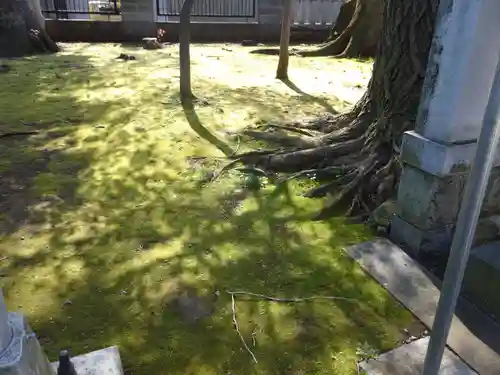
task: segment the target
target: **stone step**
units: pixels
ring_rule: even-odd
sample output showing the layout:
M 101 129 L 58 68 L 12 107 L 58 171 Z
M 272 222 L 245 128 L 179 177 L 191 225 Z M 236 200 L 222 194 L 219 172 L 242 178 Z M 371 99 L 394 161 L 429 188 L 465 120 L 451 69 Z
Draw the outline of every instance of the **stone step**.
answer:
M 427 336 L 383 354 L 374 359 L 369 360 L 360 364 L 360 368 L 365 371 L 367 375 L 421 375 L 426 352 L 429 340 Z M 440 375 L 479 375 L 469 367 L 454 353 L 446 348 L 440 370 Z
M 369 274 L 381 284 L 405 307 L 409 310 L 423 323 L 431 329 L 440 294 L 438 281 L 421 268 L 412 258 L 396 245 L 386 239 L 378 239 L 349 247 L 345 251 Z M 500 363 L 500 326 L 487 316 L 466 301 L 461 299 L 456 310 L 447 342 L 448 347 L 462 359 L 471 368 L 481 375 L 499 375 Z
M 113 346 L 74 357 L 70 358 L 75 367 L 75 369 L 78 375 L 123 375 L 123 370 L 120 355 L 117 346 Z M 56 375 L 57 373 L 58 361 L 51 364 Z

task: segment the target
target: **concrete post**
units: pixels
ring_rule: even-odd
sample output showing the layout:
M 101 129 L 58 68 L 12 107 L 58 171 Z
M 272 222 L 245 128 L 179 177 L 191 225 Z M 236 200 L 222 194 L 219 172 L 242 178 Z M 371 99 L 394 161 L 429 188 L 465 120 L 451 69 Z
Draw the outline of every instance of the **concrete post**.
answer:
M 8 314 L 4 298 L 0 288 L 0 352 L 1 354 L 11 341 L 12 337 L 12 330 L 8 323 Z
M 469 168 L 474 158 L 477 142 L 494 75 L 500 49 L 500 38 L 492 37 L 500 34 L 500 2 L 496 0 L 457 0 L 448 2 L 440 12 L 432 47 L 417 120 L 416 130 L 405 134 L 402 145 L 401 158 L 404 164 L 398 194 L 401 214 L 393 219 L 391 227 L 391 236 L 394 241 L 404 245 L 418 255 L 423 253 L 449 249 Z M 500 208 L 500 168 L 494 168 L 483 206 L 483 214 L 493 213 Z M 496 157 L 494 167 L 500 167 L 500 157 Z
M 5 304 L 4 299 L 0 289 L 0 375 L 55 375 L 53 370 L 38 342 L 36 337 L 27 324 L 23 316 L 16 313 L 8 313 Z

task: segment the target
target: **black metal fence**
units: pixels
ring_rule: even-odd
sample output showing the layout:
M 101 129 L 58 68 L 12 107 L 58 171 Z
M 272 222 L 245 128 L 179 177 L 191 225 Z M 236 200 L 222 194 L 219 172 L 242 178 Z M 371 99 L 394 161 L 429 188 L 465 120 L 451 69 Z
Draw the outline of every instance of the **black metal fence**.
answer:
M 196 0 L 194 3 L 191 14 L 192 16 L 205 17 L 223 17 L 246 18 L 253 18 L 256 14 L 256 0 Z M 157 0 L 157 14 L 160 16 L 179 16 L 184 0 Z
M 41 0 L 41 5 L 42 13 L 47 16 L 54 15 L 59 19 L 67 19 L 71 15 L 120 15 L 120 0 Z

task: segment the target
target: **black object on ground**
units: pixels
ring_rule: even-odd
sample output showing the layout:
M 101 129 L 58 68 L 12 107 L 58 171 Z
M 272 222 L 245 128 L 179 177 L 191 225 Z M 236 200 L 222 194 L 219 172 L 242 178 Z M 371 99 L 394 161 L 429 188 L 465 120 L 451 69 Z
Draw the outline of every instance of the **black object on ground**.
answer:
M 118 58 L 119 59 L 126 61 L 136 60 L 136 57 L 132 55 L 128 55 L 123 53 L 119 55 Z
M 59 362 L 57 371 L 57 375 L 77 375 L 74 365 L 71 360 L 69 353 L 67 350 L 62 350 L 59 355 Z

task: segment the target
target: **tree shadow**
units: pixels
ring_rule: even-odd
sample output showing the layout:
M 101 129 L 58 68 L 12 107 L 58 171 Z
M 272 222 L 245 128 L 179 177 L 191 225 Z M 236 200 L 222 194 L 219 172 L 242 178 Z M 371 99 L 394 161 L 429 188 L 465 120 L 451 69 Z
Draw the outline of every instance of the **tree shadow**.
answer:
M 19 154 L 19 160 L 2 166 L 2 171 L 14 172 L 41 163 L 26 179 L 17 178 L 17 184 L 36 199 L 19 203 L 27 214 L 0 237 L 2 256 L 0 276 L 9 305 L 25 312 L 49 357 L 55 359 L 60 349 L 70 348 L 74 355 L 118 344 L 127 374 L 287 374 L 319 373 L 327 369 L 340 374 L 355 374 L 356 349 L 366 343 L 378 350 L 387 350 L 405 336 L 403 329 L 410 318 L 394 300 L 342 253 L 342 247 L 368 238 L 363 228 L 348 227 L 342 220 L 321 224 L 308 221 L 307 204 L 299 203 L 292 189 L 267 187 L 253 192 L 245 188 L 244 177 L 231 175 L 201 188 L 196 172 L 182 156 L 174 141 L 161 138 L 165 129 L 148 127 L 150 122 L 161 123 L 151 114 L 164 107 L 155 99 L 164 94 L 164 86 L 149 90 L 149 83 L 141 84 L 151 72 L 145 70 L 128 82 L 137 64 L 120 64 L 120 74 L 126 76 L 121 84 L 110 78 L 117 68 L 113 61 L 106 65 L 69 72 L 60 80 L 50 68 L 44 80 L 28 79 L 30 98 L 19 104 L 13 103 L 12 118 L 35 99 L 39 102 L 25 120 L 53 120 L 56 112 L 57 124 L 49 123 L 40 138 L 18 139 L 4 150 L 2 161 Z M 260 363 L 254 365 L 235 331 L 229 289 L 287 297 L 336 296 L 353 299 L 285 304 L 237 299 L 236 306 L 241 333 Z M 191 129 L 227 154 L 231 148 L 202 125 L 192 103 L 182 108 L 177 103 L 165 110 L 164 119 L 185 114 L 191 128 L 184 123 L 176 130 L 185 137 L 183 148 L 195 137 Z M 192 321 L 170 306 L 187 287 L 195 290 L 198 298 L 211 306 L 212 315 Z M 256 111 L 280 109 L 253 89 L 231 89 L 230 103 L 233 109 L 250 100 Z M 83 65 L 86 57 L 59 56 L 62 64 Z M 142 117 L 134 115 L 150 103 L 156 104 Z M 72 116 L 67 116 L 64 108 L 72 108 Z M 52 59 L 42 61 L 58 66 Z M 43 158 L 48 149 L 50 161 Z M 20 153 L 29 150 L 27 158 Z
M 38 213 L 38 209 L 53 210 L 70 209 L 79 203 L 75 193 L 78 186 L 75 176 L 90 166 L 92 157 L 91 153 L 74 152 L 79 141 L 76 134 L 91 121 L 101 118 L 111 109 L 125 104 L 123 100 L 110 100 L 105 103 L 87 101 L 74 95 L 84 85 L 106 85 L 105 78 L 90 62 L 88 56 L 77 54 L 69 55 L 57 54 L 10 60 L 11 72 L 3 76 L 1 97 L 3 118 L 0 127 L 0 133 L 30 132 L 34 134 L 9 137 L 0 139 L 0 235 L 12 234 L 24 226 L 40 226 L 45 218 Z
M 196 99 L 190 98 L 182 101 L 182 106 L 187 120 L 191 128 L 201 137 L 212 144 L 216 147 L 223 153 L 227 156 L 230 156 L 234 154 L 234 152 L 230 146 L 226 143 L 217 137 L 204 126 L 201 122 L 196 112 L 194 103 Z
M 388 327 L 385 321 L 389 315 L 393 323 L 405 321 L 405 314 L 381 288 L 363 274 L 354 262 L 339 255 L 338 244 L 330 245 L 330 232 L 323 232 L 326 227 L 308 227 L 303 217 L 303 208 L 294 205 L 291 193 L 284 189 L 279 196 L 257 191 L 238 198 L 231 191 L 225 192 L 219 207 L 204 202 L 204 192 L 190 184 L 182 187 L 166 173 L 160 177 L 169 189 L 158 189 L 139 206 L 133 201 L 127 204 L 126 199 L 139 194 L 143 183 L 134 171 L 127 178 L 114 181 L 105 189 L 113 193 L 98 200 L 99 209 L 88 217 L 86 223 L 55 221 L 47 249 L 32 255 L 12 254 L 2 273 L 10 275 L 21 267 L 38 276 L 30 293 L 50 296 L 56 310 L 37 309 L 28 313 L 33 325 L 49 355 L 54 358 L 60 348 L 69 347 L 76 354 L 108 345 L 118 345 L 127 373 L 209 374 L 262 372 L 276 374 L 321 372 L 326 363 L 339 373 L 349 373 L 357 357 L 354 348 L 366 345 L 385 351 L 394 345 L 393 336 L 404 335 L 396 325 Z M 237 316 L 242 334 L 258 360 L 256 365 L 245 351 L 232 324 L 230 290 L 241 290 L 284 297 L 304 297 L 313 295 L 338 296 L 353 300 L 317 301 L 284 305 L 260 300 L 236 299 Z M 174 297 L 183 291 L 186 285 L 196 290 L 201 299 L 208 300 L 219 290 L 221 296 L 213 302 L 213 313 L 204 319 L 189 321 L 171 307 Z M 352 243 L 358 239 L 339 220 L 336 231 L 339 237 Z M 233 198 L 250 200 L 254 203 L 242 210 L 236 204 L 222 205 Z M 41 269 L 47 269 L 55 283 L 39 277 Z M 6 283 L 7 295 L 17 288 L 8 277 Z M 153 222 L 155 218 L 169 224 L 165 229 Z M 331 360 L 334 353 L 342 353 L 340 361 Z M 49 249 L 65 249 L 58 255 Z M 112 196 L 122 197 L 118 206 Z M 305 237 L 304 230 L 313 230 Z
M 328 112 L 332 114 L 338 114 L 338 111 L 333 108 L 325 99 L 319 98 L 310 94 L 307 93 L 302 90 L 288 78 L 284 78 L 286 79 L 280 79 L 281 83 L 282 82 L 289 88 L 300 95 L 307 99 L 320 105 Z

